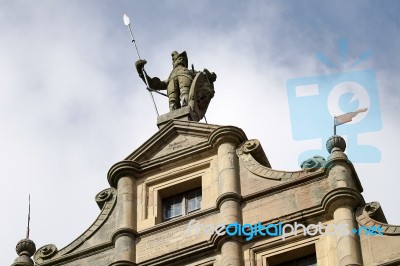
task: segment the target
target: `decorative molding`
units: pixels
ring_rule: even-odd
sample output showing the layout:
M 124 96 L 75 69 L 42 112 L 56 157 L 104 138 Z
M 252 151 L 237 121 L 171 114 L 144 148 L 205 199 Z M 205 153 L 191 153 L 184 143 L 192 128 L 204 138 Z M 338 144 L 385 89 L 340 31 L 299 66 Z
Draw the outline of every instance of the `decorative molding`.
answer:
M 140 165 L 136 162 L 128 160 L 123 160 L 113 165 L 108 172 L 107 177 L 109 183 L 111 187 L 116 188 L 117 188 L 118 179 L 125 175 L 126 176 L 133 176 L 137 173 L 138 173 L 140 169 Z
M 107 266 L 135 266 L 139 265 L 130 261 L 122 260 L 121 261 L 117 261 L 110 264 Z
M 316 155 L 302 162 L 301 167 L 301 168 L 307 172 L 312 172 L 324 167 L 325 167 L 326 163 L 326 161 L 324 157 Z
M 333 212 L 338 208 L 342 206 L 350 206 L 354 209 L 361 205 L 365 204 L 364 200 L 360 192 L 354 189 L 346 187 L 341 187 L 330 191 L 323 197 L 322 202 L 323 209 L 329 213 L 333 215 Z
M 106 203 L 108 201 L 112 198 L 115 193 L 115 189 L 111 188 L 109 188 L 102 191 L 96 195 L 95 200 L 98 205 L 100 209 L 102 209 Z
M 119 237 L 126 236 L 131 236 L 138 237 L 139 235 L 137 231 L 130 228 L 120 228 L 114 232 L 112 236 L 112 242 L 115 243 L 115 242 Z
M 164 165 L 172 164 L 176 162 L 180 164 L 193 161 L 193 158 L 199 158 L 208 154 L 215 154 L 217 146 L 227 141 L 237 145 L 248 139 L 242 129 L 232 126 L 222 126 L 193 122 L 174 120 L 171 121 L 131 154 L 124 160 L 113 165 L 110 169 L 107 176 L 110 186 L 116 188 L 117 183 L 119 178 L 124 175 L 134 175 L 135 178 L 139 178 L 146 173 L 153 172 L 160 172 Z M 183 146 L 162 155 L 159 154 L 159 149 L 168 145 L 183 145 L 180 141 L 186 139 L 191 140 L 187 142 L 191 145 Z M 194 137 L 201 139 L 193 141 Z M 179 136 L 185 136 L 180 139 Z
M 208 142 L 213 148 L 217 148 L 220 144 L 224 143 L 229 142 L 233 143 L 237 145 L 247 140 L 247 137 L 243 131 L 243 130 L 237 127 L 231 126 L 221 126 L 214 130 L 209 136 Z
M 46 245 L 37 250 L 34 257 L 35 262 L 37 263 L 41 260 L 42 261 L 47 260 L 55 256 L 58 251 L 57 247 L 53 244 L 49 244 L 47 245 Z
M 246 169 L 252 173 L 260 177 L 268 179 L 275 180 L 279 181 L 283 179 L 291 179 L 299 177 L 305 174 L 303 170 L 293 172 L 276 170 L 272 169 L 261 148 L 260 144 L 258 140 L 253 139 L 244 142 L 240 145 L 236 151 L 236 153 Z M 254 155 L 261 159 L 263 154 L 265 158 L 264 160 L 266 165 L 263 165 L 256 160 Z M 259 154 L 262 153 L 262 155 Z
M 218 197 L 216 201 L 216 205 L 220 210 L 222 203 L 228 200 L 232 200 L 237 202 L 240 203 L 241 203 L 243 199 L 242 195 L 235 192 L 228 192 L 218 196 Z
M 366 203 L 364 206 L 358 208 L 356 212 L 356 219 L 359 225 L 368 227 L 375 226 L 380 226 L 382 229 L 381 233 L 384 235 L 396 236 L 400 235 L 400 225 L 394 225 L 388 224 L 385 222 L 375 220 L 380 219 L 384 221 L 386 220 L 383 215 L 383 213 L 380 204 L 377 202 Z M 376 217 L 376 219 L 370 218 L 372 217 Z

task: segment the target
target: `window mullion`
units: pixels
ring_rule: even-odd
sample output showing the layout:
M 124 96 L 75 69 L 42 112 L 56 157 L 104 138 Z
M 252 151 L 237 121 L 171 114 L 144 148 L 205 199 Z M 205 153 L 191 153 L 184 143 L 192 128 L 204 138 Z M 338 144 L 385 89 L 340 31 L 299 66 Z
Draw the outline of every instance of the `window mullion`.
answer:
M 187 193 L 183 193 L 183 197 L 182 204 L 183 205 L 182 208 L 182 213 L 183 211 L 182 215 L 186 215 L 187 213 Z

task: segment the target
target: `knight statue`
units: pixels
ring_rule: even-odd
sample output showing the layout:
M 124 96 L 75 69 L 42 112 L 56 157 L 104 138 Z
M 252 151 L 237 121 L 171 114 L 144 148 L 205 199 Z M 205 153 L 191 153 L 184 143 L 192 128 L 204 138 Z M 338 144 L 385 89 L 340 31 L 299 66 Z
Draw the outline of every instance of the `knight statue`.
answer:
M 173 111 L 186 106 L 190 106 L 197 114 L 200 120 L 204 115 L 206 110 L 211 99 L 214 95 L 214 88 L 213 83 L 216 79 L 216 74 L 205 69 L 202 71 L 195 71 L 192 64 L 192 69 L 188 69 L 188 58 L 186 52 L 179 53 L 175 51 L 171 53 L 173 68 L 167 80 L 162 81 L 157 77 L 150 78 L 143 69 L 147 61 L 145 60 L 138 60 L 135 65 L 138 73 L 142 80 L 146 83 L 146 78 L 150 90 L 167 90 L 167 94 L 169 99 L 169 110 Z

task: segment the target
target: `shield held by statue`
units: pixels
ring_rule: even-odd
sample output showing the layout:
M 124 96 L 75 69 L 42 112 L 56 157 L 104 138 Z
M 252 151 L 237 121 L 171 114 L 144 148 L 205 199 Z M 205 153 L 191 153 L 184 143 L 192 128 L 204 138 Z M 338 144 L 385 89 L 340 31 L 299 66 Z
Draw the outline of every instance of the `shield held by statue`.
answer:
M 204 116 L 207 110 L 209 104 L 215 93 L 213 84 L 210 82 L 204 72 L 198 72 L 195 77 L 191 85 L 189 93 L 189 104 L 188 104 L 197 116 L 194 120 L 200 121 Z

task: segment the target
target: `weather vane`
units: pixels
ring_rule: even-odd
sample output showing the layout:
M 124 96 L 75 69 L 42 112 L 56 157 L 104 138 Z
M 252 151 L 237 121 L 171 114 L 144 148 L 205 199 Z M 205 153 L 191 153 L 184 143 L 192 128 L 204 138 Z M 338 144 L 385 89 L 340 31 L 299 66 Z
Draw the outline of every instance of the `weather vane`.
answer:
M 131 35 L 132 42 L 134 46 L 135 50 L 139 60 L 141 60 L 141 58 L 137 47 L 136 42 L 133 35 L 130 25 L 130 21 L 129 17 L 125 14 L 124 13 L 123 18 L 124 24 L 128 27 L 130 35 Z M 152 99 L 155 110 L 157 114 L 158 117 L 159 115 L 158 110 L 153 96 L 152 93 L 153 91 L 164 96 L 168 96 L 167 95 L 158 91 L 152 90 L 149 85 L 148 81 L 146 77 L 147 76 L 145 71 L 144 66 L 141 70 L 145 78 L 145 82 L 147 89 L 149 92 Z
M 354 112 L 346 113 L 342 115 L 338 116 L 334 116 L 334 135 L 336 135 L 336 127 L 339 125 L 347 123 L 352 121 L 352 117 L 353 118 L 357 115 L 362 112 L 365 112 L 369 109 L 367 108 L 362 108 Z

